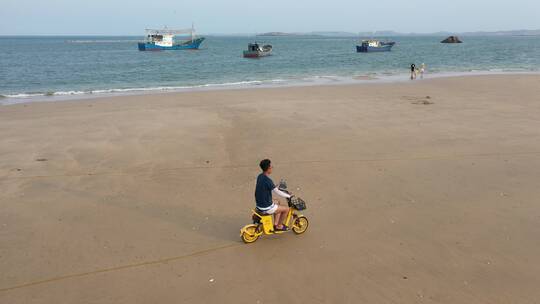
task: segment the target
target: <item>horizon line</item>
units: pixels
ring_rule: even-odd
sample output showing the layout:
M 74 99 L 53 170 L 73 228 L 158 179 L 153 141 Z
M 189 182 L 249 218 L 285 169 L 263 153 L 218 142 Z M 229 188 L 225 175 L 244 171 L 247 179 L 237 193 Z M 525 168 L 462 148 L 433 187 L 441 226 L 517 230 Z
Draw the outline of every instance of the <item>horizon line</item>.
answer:
M 376 34 L 383 34 L 412 35 L 422 35 L 457 34 L 479 34 L 486 33 L 484 34 L 494 33 L 523 31 L 528 32 L 540 31 L 540 29 L 525 29 L 496 30 L 490 31 L 486 30 L 466 31 L 457 31 L 457 32 L 445 30 L 430 32 L 401 32 L 390 30 L 360 31 L 356 32 L 341 30 L 317 30 L 305 32 L 299 32 L 269 31 L 250 33 L 241 33 L 243 32 L 235 33 L 198 33 L 203 35 L 218 36 L 248 36 L 265 34 L 270 33 L 278 33 L 288 35 L 319 35 L 325 33 L 341 33 L 351 35 L 365 34 L 369 33 Z M 93 33 L 91 34 L 87 33 L 83 34 L 79 33 L 64 33 L 60 34 L 42 33 L 37 34 L 0 34 L 0 37 L 29 36 L 54 36 L 58 37 L 63 36 L 108 36 L 112 37 L 119 36 L 144 36 L 144 33 L 138 34 L 105 34 Z

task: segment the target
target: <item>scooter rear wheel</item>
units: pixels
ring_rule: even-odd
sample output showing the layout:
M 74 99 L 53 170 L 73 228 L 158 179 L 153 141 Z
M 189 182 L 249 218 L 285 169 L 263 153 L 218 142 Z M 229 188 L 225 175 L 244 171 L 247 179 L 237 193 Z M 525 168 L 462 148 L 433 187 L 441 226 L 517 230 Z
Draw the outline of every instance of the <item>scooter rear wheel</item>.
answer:
M 297 234 L 301 234 L 305 232 L 307 229 L 309 225 L 309 223 L 308 219 L 304 216 L 299 216 L 301 217 L 296 218 L 293 224 L 292 228 L 293 232 Z
M 252 224 L 254 225 L 249 225 L 246 227 L 245 227 L 243 233 L 242 231 L 241 237 L 244 243 L 251 243 L 256 242 L 260 235 L 257 232 L 257 227 L 259 226 Z

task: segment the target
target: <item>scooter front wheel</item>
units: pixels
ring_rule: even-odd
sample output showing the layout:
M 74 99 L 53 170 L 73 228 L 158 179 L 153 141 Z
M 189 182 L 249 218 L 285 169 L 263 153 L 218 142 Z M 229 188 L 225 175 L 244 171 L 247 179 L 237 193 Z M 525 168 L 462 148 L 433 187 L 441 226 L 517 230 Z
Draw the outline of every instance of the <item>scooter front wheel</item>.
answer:
M 309 223 L 308 219 L 304 216 L 299 216 L 301 217 L 297 217 L 294 222 L 292 228 L 293 232 L 297 234 L 301 234 L 305 232 L 307 229 L 309 225 Z
M 260 235 L 257 231 L 258 226 L 254 224 L 246 226 L 242 230 L 241 237 L 244 243 L 251 243 L 256 242 Z

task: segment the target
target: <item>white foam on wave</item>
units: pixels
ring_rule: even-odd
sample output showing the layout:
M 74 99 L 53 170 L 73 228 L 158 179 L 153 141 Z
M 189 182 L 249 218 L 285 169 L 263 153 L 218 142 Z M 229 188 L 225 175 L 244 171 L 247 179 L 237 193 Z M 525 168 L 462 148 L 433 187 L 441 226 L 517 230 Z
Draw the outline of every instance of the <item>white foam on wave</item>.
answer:
M 21 93 L 17 94 L 8 94 L 2 95 L 3 97 L 8 98 L 28 98 L 41 96 L 45 96 L 47 94 L 45 93 Z
M 74 99 L 68 97 L 72 96 L 78 98 L 82 96 L 93 97 L 91 96 L 125 95 L 141 93 L 164 92 L 173 92 L 199 90 L 218 88 L 225 88 L 246 87 L 258 85 L 273 85 L 286 82 L 288 80 L 280 79 L 273 79 L 271 80 L 263 80 L 243 81 L 219 83 L 214 83 L 186 86 L 168 86 L 146 87 L 122 88 L 102 89 L 83 91 L 77 91 L 73 90 L 69 91 L 65 91 L 30 93 L 21 93 L 0 95 L 4 100 L 0 102 L 0 104 L 11 104 L 38 101 L 45 101 L 54 100 L 54 97 L 59 97 L 62 99 Z

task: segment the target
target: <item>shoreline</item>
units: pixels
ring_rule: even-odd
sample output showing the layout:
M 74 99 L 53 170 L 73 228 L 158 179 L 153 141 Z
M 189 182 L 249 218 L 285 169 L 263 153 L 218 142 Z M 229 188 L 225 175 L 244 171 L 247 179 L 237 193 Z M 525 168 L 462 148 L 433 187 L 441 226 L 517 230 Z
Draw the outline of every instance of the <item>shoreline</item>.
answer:
M 36 93 L 5 95 L 0 95 L 0 106 L 41 102 L 48 102 L 71 101 L 106 98 L 128 96 L 143 96 L 195 92 L 241 90 L 283 88 L 323 86 L 339 86 L 372 84 L 413 83 L 438 79 L 462 77 L 529 75 L 540 75 L 540 71 L 506 71 L 494 70 L 490 71 L 446 72 L 426 73 L 424 79 L 417 78 L 415 81 L 410 81 L 408 73 L 388 75 L 377 75 L 372 73 L 362 74 L 351 76 L 320 75 L 297 79 L 291 81 L 283 79 L 245 81 L 217 84 L 209 84 L 188 86 L 114 89 L 87 91 L 75 91 L 48 93 Z

